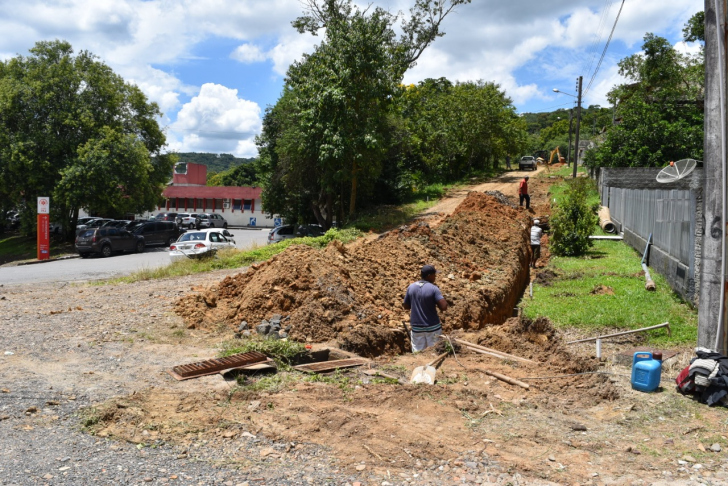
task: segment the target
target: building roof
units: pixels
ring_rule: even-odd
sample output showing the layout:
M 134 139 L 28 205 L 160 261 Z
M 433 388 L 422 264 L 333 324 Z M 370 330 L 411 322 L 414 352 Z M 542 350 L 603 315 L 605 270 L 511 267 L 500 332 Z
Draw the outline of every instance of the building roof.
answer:
M 263 189 L 259 187 L 216 186 L 167 186 L 162 193 L 165 198 L 185 198 L 208 199 L 259 199 Z

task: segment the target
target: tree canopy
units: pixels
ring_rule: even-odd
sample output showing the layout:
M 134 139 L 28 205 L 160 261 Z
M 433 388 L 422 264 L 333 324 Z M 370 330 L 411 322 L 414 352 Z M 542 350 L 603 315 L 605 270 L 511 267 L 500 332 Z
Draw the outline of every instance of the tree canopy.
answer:
M 171 172 L 174 157 L 159 153 L 167 141 L 157 122 L 161 114 L 157 105 L 149 102 L 138 87 L 127 83 L 91 53 L 82 50 L 76 55 L 68 41 L 40 41 L 30 51 L 30 56 L 18 56 L 0 63 L 0 198 L 22 209 L 25 230 L 32 232 L 36 196 L 50 196 L 54 218 L 68 228 L 74 225 L 80 208 L 111 216 L 140 212 L 154 207 Z
M 631 82 L 614 87 L 608 95 L 610 102 L 615 105 L 617 124 L 609 130 L 603 143 L 585 154 L 585 163 L 590 166 L 632 166 L 655 167 L 663 166 L 672 160 L 686 158 L 703 159 L 704 55 L 702 51 L 693 56 L 680 53 L 664 38 L 649 33 L 644 36 L 643 54 L 635 54 L 619 61 L 620 73 Z M 699 40 L 701 35 L 695 14 L 684 31 L 686 40 Z

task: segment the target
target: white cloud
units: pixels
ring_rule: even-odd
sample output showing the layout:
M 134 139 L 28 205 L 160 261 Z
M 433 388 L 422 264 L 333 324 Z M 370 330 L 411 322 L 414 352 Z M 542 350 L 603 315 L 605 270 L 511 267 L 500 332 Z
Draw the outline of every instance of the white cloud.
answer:
M 202 86 L 198 95 L 182 107 L 178 113 L 176 122 L 170 126 L 174 141 L 169 146 L 179 151 L 204 151 L 222 153 L 234 153 L 235 155 L 249 157 L 258 154 L 254 142 L 254 137 L 261 131 L 261 110 L 257 103 L 239 98 L 238 91 L 218 84 L 207 83 Z
M 250 44 L 242 44 L 233 51 L 230 56 L 231 58 L 244 63 L 251 63 L 266 61 L 266 56 L 258 46 Z

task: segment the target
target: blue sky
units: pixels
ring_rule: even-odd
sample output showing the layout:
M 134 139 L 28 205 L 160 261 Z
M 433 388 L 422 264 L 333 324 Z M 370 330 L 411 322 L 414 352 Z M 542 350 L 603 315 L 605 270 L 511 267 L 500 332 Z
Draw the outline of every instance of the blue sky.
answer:
M 284 75 L 289 64 L 311 49 L 321 38 L 298 34 L 289 24 L 301 13 L 302 3 L 297 0 L 32 0 L 17 1 L 0 0 L 0 59 L 26 53 L 38 40 L 65 39 L 77 50 L 91 51 L 128 81 L 135 83 L 165 112 L 161 122 L 167 129 L 169 150 L 229 153 L 244 157 L 256 156 L 254 138 L 259 132 L 265 107 L 275 103 L 282 89 Z M 584 75 L 584 87 L 590 81 L 621 4 L 620 0 L 474 0 L 448 17 L 441 27 L 447 34 L 435 42 L 405 76 L 405 83 L 415 83 L 429 77 L 446 77 L 454 81 L 483 80 L 501 84 L 519 112 L 544 111 L 573 107 L 573 98 L 552 92 L 553 87 L 574 95 L 576 78 Z M 583 102 L 608 106 L 605 95 L 616 84 L 621 82 L 616 63 L 622 58 L 639 51 L 646 31 L 664 36 L 683 52 L 696 52 L 697 46 L 681 42 L 681 31 L 688 18 L 703 7 L 695 0 L 628 0 L 624 6 L 607 54 Z M 406 13 L 414 0 L 375 0 L 375 5 Z

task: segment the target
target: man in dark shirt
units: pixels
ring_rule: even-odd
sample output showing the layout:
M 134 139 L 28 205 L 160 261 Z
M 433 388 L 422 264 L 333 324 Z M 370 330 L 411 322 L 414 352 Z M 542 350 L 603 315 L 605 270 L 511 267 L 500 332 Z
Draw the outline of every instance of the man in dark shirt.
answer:
M 411 311 L 410 316 L 412 351 L 418 352 L 436 344 L 442 332 L 442 327 L 437 310 L 444 311 L 448 308 L 448 304 L 442 295 L 439 288 L 435 284 L 437 270 L 431 265 L 424 265 L 421 270 L 421 280 L 410 285 L 407 290 L 403 304 L 404 309 Z

